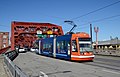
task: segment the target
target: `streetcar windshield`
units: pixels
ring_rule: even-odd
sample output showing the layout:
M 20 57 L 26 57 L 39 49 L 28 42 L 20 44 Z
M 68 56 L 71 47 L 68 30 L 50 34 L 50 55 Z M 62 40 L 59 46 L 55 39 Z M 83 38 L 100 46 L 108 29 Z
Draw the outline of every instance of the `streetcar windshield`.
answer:
M 86 51 L 91 52 L 93 51 L 92 48 L 91 39 L 89 38 L 79 38 L 79 44 L 80 52 L 88 52 Z

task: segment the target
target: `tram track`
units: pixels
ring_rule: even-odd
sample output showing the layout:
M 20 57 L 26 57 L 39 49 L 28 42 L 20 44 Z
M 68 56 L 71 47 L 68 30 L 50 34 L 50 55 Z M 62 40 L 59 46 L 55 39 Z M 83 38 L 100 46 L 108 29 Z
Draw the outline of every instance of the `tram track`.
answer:
M 100 67 L 112 70 L 116 71 L 120 71 L 120 68 L 116 67 L 112 67 L 107 65 L 104 65 L 104 63 L 100 63 L 94 62 L 92 63 L 85 63 L 83 64 L 88 65 Z
M 84 62 L 83 64 L 94 66 L 95 66 L 107 69 L 111 70 L 118 71 L 120 72 L 120 64 L 119 66 L 120 60 L 118 59 L 117 61 L 116 57 L 113 57 L 113 59 L 109 59 L 102 56 L 102 58 L 98 57 L 95 58 L 93 62 Z

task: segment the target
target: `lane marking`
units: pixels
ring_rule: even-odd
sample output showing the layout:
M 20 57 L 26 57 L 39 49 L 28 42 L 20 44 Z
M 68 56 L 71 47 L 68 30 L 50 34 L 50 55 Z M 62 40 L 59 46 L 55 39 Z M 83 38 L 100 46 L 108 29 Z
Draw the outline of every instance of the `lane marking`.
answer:
M 48 77 L 44 72 L 40 71 L 40 74 L 41 72 L 42 76 L 39 77 Z
M 108 70 L 101 70 L 103 71 L 116 74 L 120 74 L 119 72 Z

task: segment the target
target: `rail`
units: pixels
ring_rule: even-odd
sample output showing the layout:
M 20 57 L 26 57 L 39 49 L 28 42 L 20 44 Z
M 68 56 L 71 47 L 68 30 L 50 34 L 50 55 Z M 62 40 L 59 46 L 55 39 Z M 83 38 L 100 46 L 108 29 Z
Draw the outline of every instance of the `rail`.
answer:
M 5 55 L 4 56 L 4 62 L 9 69 L 13 77 L 28 77 L 27 74 L 26 74 L 16 65 Z
M 0 49 L 0 54 L 2 54 L 6 52 L 11 46 L 10 46 Z
M 103 49 L 105 50 L 101 49 L 97 49 L 99 50 L 94 50 L 94 53 L 100 55 L 105 55 L 116 56 L 120 56 L 120 50 L 115 50 Z
M 19 54 L 19 52 L 14 50 L 12 51 L 10 51 L 4 54 L 9 58 L 12 62 Z

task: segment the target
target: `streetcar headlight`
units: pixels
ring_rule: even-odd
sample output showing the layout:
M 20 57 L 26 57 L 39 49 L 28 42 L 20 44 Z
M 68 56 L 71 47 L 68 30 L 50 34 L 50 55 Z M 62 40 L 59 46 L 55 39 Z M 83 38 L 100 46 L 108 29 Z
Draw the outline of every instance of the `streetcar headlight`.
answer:
M 84 53 L 85 56 L 87 53 Z
M 80 54 L 83 55 L 85 54 L 81 52 Z
M 93 53 L 92 52 L 88 53 L 92 55 Z

